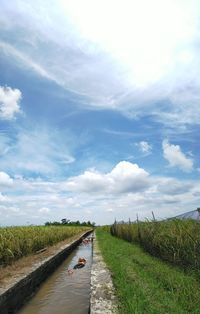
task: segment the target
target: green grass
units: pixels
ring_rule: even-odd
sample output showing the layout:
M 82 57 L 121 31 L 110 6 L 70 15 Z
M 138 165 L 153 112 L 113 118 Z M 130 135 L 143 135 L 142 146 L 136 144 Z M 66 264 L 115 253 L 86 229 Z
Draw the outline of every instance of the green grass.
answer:
M 91 229 L 87 227 L 55 226 L 25 226 L 23 227 L 10 227 L 0 228 L 0 265 L 5 266 L 20 258 L 31 254 L 47 246 L 50 246 L 66 239 L 84 232 Z
M 144 252 L 142 248 L 135 244 L 132 244 L 112 236 L 104 230 L 97 228 L 96 233 L 100 248 L 105 261 L 111 271 L 113 277 L 113 281 L 119 301 L 119 313 L 124 314 L 137 314 L 141 313 L 156 314 L 187 314 L 189 313 L 200 314 L 200 286 L 198 281 L 193 277 L 186 274 L 179 268 L 168 264 Z

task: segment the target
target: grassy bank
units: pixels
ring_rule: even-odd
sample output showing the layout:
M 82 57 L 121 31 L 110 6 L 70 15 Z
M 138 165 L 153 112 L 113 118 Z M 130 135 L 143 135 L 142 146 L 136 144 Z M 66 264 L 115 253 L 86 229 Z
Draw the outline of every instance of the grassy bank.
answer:
M 130 223 L 126 224 L 125 223 L 115 224 L 112 227 L 112 234 L 130 242 L 138 243 L 147 251 L 151 254 L 159 257 L 169 262 L 183 267 L 195 271 L 200 269 L 200 222 L 192 220 L 168 220 L 170 221 Z
M 138 245 L 131 244 L 123 240 L 112 236 L 104 230 L 99 227 L 96 231 L 97 238 L 104 258 L 113 275 L 113 280 L 119 300 L 120 306 L 119 312 L 122 314 L 137 314 L 141 313 L 164 314 L 170 313 L 177 314 L 200 313 L 200 298 L 199 300 L 200 287 L 199 282 L 195 278 L 185 274 L 178 268 L 165 263 L 143 251 Z
M 91 228 L 86 227 L 52 226 L 34 226 L 32 227 L 14 227 L 0 228 L 0 265 L 4 266 L 9 264 L 14 261 L 20 258 L 31 254 L 47 246 L 50 246 L 54 244 L 64 240 L 77 234 L 77 235 L 83 233 Z

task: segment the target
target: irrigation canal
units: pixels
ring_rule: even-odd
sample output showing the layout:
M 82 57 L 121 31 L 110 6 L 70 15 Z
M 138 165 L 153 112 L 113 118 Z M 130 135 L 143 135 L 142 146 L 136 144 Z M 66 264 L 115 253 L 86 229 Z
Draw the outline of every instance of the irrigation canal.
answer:
M 42 283 L 39 289 L 29 302 L 17 312 L 20 314 L 55 314 L 53 313 L 62 314 L 88 314 L 89 310 L 90 296 L 90 279 L 91 275 L 92 253 L 92 242 L 87 244 L 80 244 L 60 266 L 56 270 L 53 274 L 48 277 L 44 283 Z M 77 262 L 79 257 L 84 257 L 87 261 L 86 265 L 83 268 L 74 270 L 72 275 L 68 273 L 67 269 L 72 269 Z

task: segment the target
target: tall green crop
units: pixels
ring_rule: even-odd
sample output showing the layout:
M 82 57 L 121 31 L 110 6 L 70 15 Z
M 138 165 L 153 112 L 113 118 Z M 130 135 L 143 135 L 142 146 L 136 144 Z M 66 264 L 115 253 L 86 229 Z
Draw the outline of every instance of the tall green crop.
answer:
M 159 257 L 172 263 L 191 269 L 200 269 L 200 222 L 191 220 L 176 220 L 171 220 L 159 222 L 155 221 L 151 222 L 145 222 L 122 224 L 115 223 L 111 228 L 111 233 L 130 242 L 138 243 L 147 251 L 151 254 Z
M 68 227 L 60 226 L 33 226 L 27 227 L 12 227 L 0 228 L 0 265 L 6 265 L 19 258 L 23 256 L 26 256 L 39 250 L 43 248 L 54 244 L 73 236 L 83 232 L 90 229 L 87 227 L 76 227 L 66 226 Z

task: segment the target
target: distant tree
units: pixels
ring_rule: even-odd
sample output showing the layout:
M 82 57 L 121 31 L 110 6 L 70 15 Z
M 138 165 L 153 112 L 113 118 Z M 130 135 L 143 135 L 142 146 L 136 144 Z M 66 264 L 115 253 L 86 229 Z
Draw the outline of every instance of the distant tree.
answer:
M 57 221 L 55 221 L 50 224 L 52 225 L 60 225 L 61 223 Z
M 65 225 L 69 223 L 71 221 L 68 219 L 65 218 L 61 219 L 62 224 L 66 224 Z

